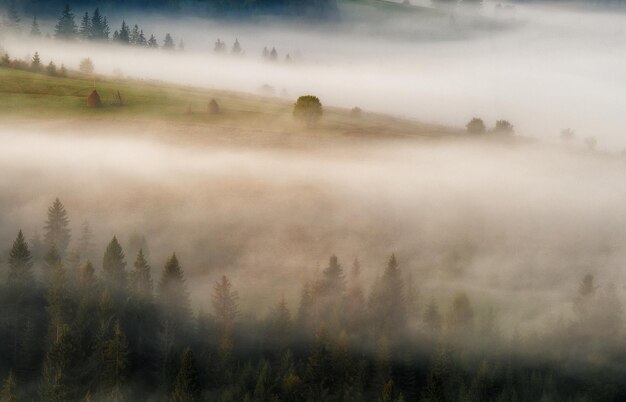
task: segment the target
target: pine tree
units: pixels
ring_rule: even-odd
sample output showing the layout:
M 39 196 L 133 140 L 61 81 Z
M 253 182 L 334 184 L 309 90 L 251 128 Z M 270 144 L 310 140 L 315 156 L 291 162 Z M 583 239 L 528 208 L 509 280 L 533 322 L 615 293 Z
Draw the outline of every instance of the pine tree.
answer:
M 31 70 L 35 72 L 40 72 L 42 69 L 42 65 L 40 57 L 38 53 L 39 52 L 35 52 L 31 62 Z
M 17 237 L 14 242 L 10 252 L 8 261 L 9 265 L 9 270 L 7 280 L 7 285 L 11 287 L 16 285 L 27 286 L 33 283 L 32 262 L 32 256 L 23 235 L 22 231 L 20 230 Z
M 148 47 L 153 48 L 158 48 L 158 44 L 156 39 L 154 35 L 151 35 L 148 41 Z
M 130 30 L 128 26 L 124 20 L 122 24 L 121 28 L 117 36 L 117 41 L 123 44 L 129 44 L 130 42 Z
M 68 292 L 66 273 L 62 263 L 58 262 L 52 275 L 48 288 L 48 295 L 47 299 L 48 305 L 47 309 L 50 318 L 49 323 L 49 338 L 52 343 L 59 342 L 64 326 L 70 322 L 71 312 L 71 301 Z
M 2 389 L 0 392 L 0 402 L 18 402 L 17 394 L 16 385 L 15 381 L 13 377 L 13 372 L 9 370 L 9 374 L 3 385 Z
M 48 402 L 64 402 L 70 400 L 74 400 L 72 393 L 76 391 L 76 384 L 72 384 L 73 376 L 72 369 L 76 369 L 77 345 L 69 326 L 64 324 L 60 329 L 58 338 L 52 342 L 45 359 L 43 370 L 43 376 L 40 391 L 41 400 Z
M 434 298 L 430 298 L 432 299 L 426 307 L 426 311 L 424 313 L 424 322 L 431 334 L 437 334 L 441 331 L 441 327 L 442 323 L 441 316 L 438 309 L 438 306 Z
M 304 379 L 311 397 L 325 395 L 334 390 L 338 377 L 335 372 L 335 366 L 332 357 L 332 348 L 325 328 L 321 327 L 317 332 L 315 341 L 308 358 L 305 375 Z
M 194 357 L 191 349 L 187 348 L 183 354 L 182 363 L 176 379 L 176 383 L 174 391 L 170 399 L 173 402 L 194 402 L 200 400 L 200 384 L 199 373 L 197 369 Z
M 90 30 L 89 37 L 95 40 L 101 40 L 108 39 L 108 35 L 105 39 L 105 27 L 103 18 L 100 13 L 99 8 L 96 8 L 92 15 L 90 26 Z
M 93 234 L 89 224 L 86 220 L 81 226 L 81 231 L 80 236 L 78 240 L 78 251 L 80 255 L 83 260 L 90 259 L 92 256 L 94 249 L 93 238 Z
M 86 40 L 91 38 L 92 29 L 91 20 L 88 13 L 86 11 L 81 21 L 81 24 L 79 30 L 79 35 L 81 39 Z
M 124 400 L 123 387 L 127 379 L 129 356 L 128 343 L 126 337 L 121 328 L 119 321 L 115 322 L 112 336 L 103 344 L 102 359 L 102 377 L 100 383 L 103 392 L 107 397 L 107 401 L 119 402 Z
M 135 24 L 130 34 L 129 41 L 131 44 L 135 45 L 139 45 L 140 30 L 137 24 Z
M 141 30 L 139 36 L 138 41 L 138 45 L 142 47 L 146 47 L 148 44 L 148 43 L 145 37 L 143 30 Z
M 370 309 L 372 312 L 372 318 L 376 324 L 380 329 L 388 334 L 401 332 L 406 326 L 406 309 L 402 277 L 395 255 L 391 255 L 383 275 L 374 288 L 370 300 Z
M 179 50 L 184 51 L 185 49 L 184 41 L 181 39 L 179 43 L 178 48 Z
M 168 33 L 167 33 L 164 40 L 163 49 L 170 50 L 174 50 L 175 48 L 174 40 L 173 40 L 172 36 Z
M 224 274 L 221 279 L 214 285 L 214 292 L 212 296 L 212 300 L 214 311 L 214 316 L 218 326 L 220 339 L 220 348 L 224 351 L 229 351 L 233 345 L 233 333 L 236 320 L 238 313 L 238 293 L 232 289 L 232 284 Z
M 65 208 L 58 198 L 56 198 L 53 204 L 48 209 L 44 240 L 47 247 L 49 248 L 53 246 L 55 247 L 60 255 L 64 256 L 70 241 L 69 217 Z
M 54 245 L 51 245 L 44 256 L 43 276 L 44 282 L 48 283 L 58 265 L 60 264 L 62 259 Z
M 241 54 L 242 50 L 239 42 L 238 39 L 236 39 L 233 45 L 232 50 L 232 54 L 239 55 Z
M 272 396 L 272 376 L 270 363 L 266 360 L 261 363 L 261 366 L 253 395 L 254 401 L 270 401 L 275 399 Z
M 109 25 L 106 17 L 104 17 L 103 20 L 103 24 L 102 35 L 103 33 L 102 39 L 105 40 L 109 40 L 110 35 L 111 35 L 110 31 L 110 27 Z
M 284 349 L 290 346 L 289 345 L 291 340 L 292 327 L 291 316 L 284 297 L 284 295 L 269 316 L 267 322 L 267 328 L 266 339 L 277 349 Z
M 173 326 L 174 329 L 180 330 L 182 325 L 191 319 L 191 304 L 185 281 L 183 272 L 175 253 L 166 263 L 164 270 L 160 279 L 158 291 L 159 303 L 162 309 L 165 322 Z
M 8 25 L 11 29 L 15 30 L 19 30 L 19 25 L 21 21 L 18 10 L 15 0 L 11 0 L 7 11 L 7 15 Z
M 468 296 L 462 292 L 456 295 L 447 318 L 448 329 L 451 335 L 456 336 L 467 336 L 473 330 L 474 320 L 474 314 Z
M 55 37 L 59 39 L 63 39 L 68 40 L 75 39 L 77 34 L 77 27 L 74 15 L 69 5 L 66 5 L 58 22 L 55 28 Z
M 37 19 L 36 15 L 34 18 L 33 16 L 33 21 L 31 27 L 30 35 L 33 37 L 41 37 L 41 32 Z
M 111 287 L 114 291 L 113 293 L 121 292 L 125 290 L 127 281 L 125 256 L 121 246 L 115 236 L 113 238 L 107 247 L 103 259 L 103 265 L 104 279 L 107 285 Z
M 54 62 L 50 61 L 48 65 L 46 67 L 46 74 L 48 74 L 50 76 L 57 76 L 57 70 L 56 66 Z
M 151 274 L 151 269 L 146 260 L 142 249 L 140 249 L 134 264 L 134 270 L 131 274 L 131 286 L 134 294 L 139 298 L 143 300 L 148 300 L 152 297 L 153 285 Z

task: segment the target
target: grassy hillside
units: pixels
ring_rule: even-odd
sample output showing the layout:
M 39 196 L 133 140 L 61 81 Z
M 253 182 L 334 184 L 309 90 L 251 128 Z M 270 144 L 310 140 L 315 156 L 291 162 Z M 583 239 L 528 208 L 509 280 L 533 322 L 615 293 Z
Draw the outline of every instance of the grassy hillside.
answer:
M 249 136 L 251 132 L 274 136 L 274 140 L 286 135 L 319 136 L 357 136 L 370 138 L 387 137 L 428 137 L 452 134 L 454 130 L 412 122 L 376 114 L 365 113 L 358 117 L 351 115 L 349 110 L 325 106 L 323 119 L 316 129 L 306 130 L 292 116 L 293 101 L 233 92 L 210 90 L 170 85 L 162 83 L 127 80 L 115 80 L 102 77 L 91 78 L 75 74 L 68 78 L 52 77 L 42 74 L 0 67 L 0 118 L 34 122 L 42 121 L 46 122 L 83 120 L 95 123 L 145 125 L 150 123 L 152 127 L 166 127 L 171 131 L 179 130 L 220 131 L 228 129 L 230 133 Z M 85 101 L 95 87 L 103 100 L 103 108 L 88 108 Z M 208 102 L 214 98 L 219 102 L 221 113 L 217 115 L 207 113 Z M 114 97 L 119 90 L 125 106 L 114 106 Z

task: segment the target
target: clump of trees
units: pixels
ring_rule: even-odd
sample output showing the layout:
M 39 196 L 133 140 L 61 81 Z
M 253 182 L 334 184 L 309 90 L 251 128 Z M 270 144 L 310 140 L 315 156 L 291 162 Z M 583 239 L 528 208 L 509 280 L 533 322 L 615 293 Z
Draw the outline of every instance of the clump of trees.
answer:
M 487 132 L 487 128 L 484 122 L 481 118 L 475 117 L 467 123 L 466 128 L 467 132 L 473 134 L 483 134 Z M 509 121 L 505 120 L 497 120 L 495 126 L 489 132 L 500 134 L 509 134 L 509 135 L 514 133 L 514 127 Z
M 67 70 L 63 64 L 59 69 L 54 62 L 50 61 L 45 68 L 42 59 L 37 51 L 32 58 L 24 60 L 20 59 L 11 59 L 8 53 L 4 53 L 0 52 L 2 55 L 0 58 L 0 66 L 3 67 L 26 71 L 29 71 L 37 73 L 44 73 L 50 76 L 59 77 L 67 77 Z
M 306 95 L 298 98 L 294 105 L 293 114 L 294 118 L 305 123 L 306 126 L 310 128 L 314 127 L 320 119 L 323 113 L 322 105 L 319 99 L 315 96 L 310 95 Z
M 614 286 L 599 286 L 589 273 L 572 292 L 573 317 L 571 323 L 528 337 L 518 334 L 505 338 L 495 319 L 486 319 L 466 292 L 455 293 L 447 309 L 433 296 L 423 309 L 417 309 L 416 294 L 399 259 L 392 254 L 368 288 L 361 278 L 361 262 L 356 259 L 348 271 L 334 254 L 320 273 L 303 284 L 298 304 L 292 307 L 284 297 L 274 293 L 275 304 L 264 317 L 241 311 L 237 285 L 225 274 L 215 279 L 210 297 L 197 312 L 193 308 L 183 260 L 173 251 L 164 260 L 157 279 L 145 248 L 129 253 L 114 235 L 97 258 L 89 225 L 84 223 L 74 239 L 69 213 L 57 198 L 47 210 L 43 240 L 37 236 L 28 241 L 21 229 L 7 251 L 0 278 L 0 399 L 5 400 L 80 401 L 164 400 L 181 401 L 353 400 L 358 401 L 455 401 L 622 400 L 626 392 L 621 365 L 625 348 L 622 306 Z M 146 244 L 138 239 L 133 247 Z

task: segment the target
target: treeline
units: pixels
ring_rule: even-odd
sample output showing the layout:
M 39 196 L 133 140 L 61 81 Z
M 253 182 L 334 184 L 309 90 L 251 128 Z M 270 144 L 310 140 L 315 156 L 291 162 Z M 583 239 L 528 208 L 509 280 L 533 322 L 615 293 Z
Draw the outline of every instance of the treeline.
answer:
M 98 265 L 91 262 L 96 251 L 90 226 L 84 223 L 77 240 L 72 242 L 69 215 L 58 198 L 48 209 L 43 239 L 36 235 L 28 241 L 20 230 L 6 256 L 0 294 L 0 373 L 3 379 L 0 401 L 384 401 L 598 401 L 625 400 L 626 386 L 623 382 L 625 351 L 621 306 L 613 288 L 599 289 L 591 275 L 585 276 L 573 301 L 576 320 L 558 325 L 544 334 L 503 336 L 494 314 L 478 314 L 466 293 L 457 294 L 445 313 L 433 298 L 421 309 L 417 309 L 416 292 L 393 254 L 368 294 L 362 281 L 358 260 L 346 272 L 334 255 L 316 280 L 304 284 L 295 313 L 281 294 L 274 294 L 275 306 L 264 318 L 239 311 L 239 295 L 226 275 L 214 283 L 210 304 L 194 312 L 182 265 L 174 252 L 167 260 L 158 279 L 154 279 L 144 238 L 134 242 L 137 253 L 127 257 L 116 237 L 110 241 Z
M 109 10 L 117 10 L 146 12 L 150 13 L 159 12 L 179 15 L 184 14 L 223 16 L 242 17 L 264 14 L 283 16 L 314 18 L 330 18 L 337 14 L 336 0 L 184 0 L 72 0 L 71 5 L 77 8 L 96 7 L 105 8 Z M 4 5 L 7 9 L 12 7 L 21 12 L 36 10 L 47 17 L 51 16 L 67 3 L 67 0 L 0 0 L 0 5 Z

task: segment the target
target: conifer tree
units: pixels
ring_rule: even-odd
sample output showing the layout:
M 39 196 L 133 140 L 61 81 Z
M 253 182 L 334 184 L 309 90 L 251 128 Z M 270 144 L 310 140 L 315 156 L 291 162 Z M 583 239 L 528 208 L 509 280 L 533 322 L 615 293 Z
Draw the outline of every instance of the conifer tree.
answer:
M 442 323 L 441 316 L 438 309 L 438 306 L 434 298 L 430 298 L 432 299 L 426 307 L 426 311 L 424 313 L 424 322 L 429 331 L 433 334 L 437 334 L 441 331 L 441 327 Z
M 93 233 L 89 224 L 86 220 L 81 226 L 81 231 L 80 236 L 78 240 L 78 251 L 80 255 L 83 260 L 90 259 L 92 256 L 94 250 L 93 237 Z
M 184 41 L 181 39 L 179 43 L 178 48 L 179 50 L 184 51 L 185 49 Z
M 187 348 L 183 354 L 182 363 L 176 379 L 176 383 L 174 391 L 171 397 L 171 402 L 194 402 L 200 400 L 200 383 L 199 374 L 191 348 Z
M 148 300 L 152 297 L 153 285 L 151 274 L 151 269 L 146 260 L 142 249 L 140 249 L 134 264 L 134 269 L 131 275 L 131 286 L 134 294 L 139 298 L 143 300 Z
M 14 30 L 19 30 L 19 25 L 21 21 L 18 10 L 17 5 L 15 0 L 10 0 L 9 5 L 7 12 L 7 18 L 9 27 Z
M 158 44 L 156 39 L 154 35 L 152 34 L 149 39 L 148 42 L 148 47 L 153 48 L 158 48 Z
M 13 243 L 13 246 L 10 252 L 8 261 L 9 265 L 9 270 L 7 280 L 7 286 L 13 286 L 17 285 L 26 286 L 33 283 L 32 264 L 32 256 L 23 235 L 22 231 L 20 230 L 17 237 Z
M 332 357 L 332 348 L 325 328 L 321 327 L 317 332 L 315 341 L 310 352 L 307 362 L 305 377 L 305 382 L 309 391 L 309 395 L 313 397 L 321 395 L 325 395 L 335 389 L 336 381 L 339 379 L 334 370 L 335 366 Z
M 175 48 L 174 40 L 173 40 L 172 36 L 168 33 L 167 33 L 164 40 L 163 49 L 170 50 L 174 50 Z
M 107 285 L 113 288 L 115 294 L 125 290 L 127 281 L 125 256 L 121 246 L 115 236 L 113 238 L 107 247 L 103 259 L 103 267 L 104 279 Z
M 38 53 L 39 52 L 35 52 L 31 62 L 31 70 L 35 72 L 40 72 L 42 69 L 42 65 L 40 57 Z
M 235 55 L 240 55 L 242 51 L 239 41 L 236 39 L 233 45 L 231 53 Z
M 49 247 L 49 248 L 44 256 L 43 276 L 44 282 L 48 283 L 58 265 L 60 264 L 62 259 L 58 252 L 56 247 L 53 245 Z
M 174 253 L 167 262 L 160 278 L 158 292 L 159 302 L 163 311 L 164 320 L 180 330 L 180 326 L 191 319 L 191 305 L 188 291 L 186 286 L 183 272 L 175 253 Z
M 59 330 L 58 338 L 52 341 L 46 356 L 43 369 L 43 376 L 40 391 L 41 401 L 62 402 L 74 399 L 72 393 L 76 391 L 76 384 L 71 381 L 75 378 L 71 373 L 72 369 L 76 370 L 77 366 L 76 362 L 77 350 L 77 346 L 71 330 L 68 325 L 63 325 Z
M 148 44 L 148 43 L 144 34 L 143 30 L 141 30 L 139 36 L 137 45 L 142 47 L 146 47 Z
M 291 339 L 292 327 L 291 316 L 286 303 L 284 295 L 281 300 L 269 315 L 267 324 L 268 326 L 266 335 L 268 340 L 276 349 L 284 349 L 288 347 Z
M 233 345 L 233 333 L 236 320 L 238 313 L 238 293 L 232 289 L 232 284 L 224 274 L 219 281 L 214 286 L 214 291 L 212 296 L 212 300 L 214 312 L 214 316 L 218 326 L 220 339 L 220 348 L 226 351 L 231 349 Z
M 129 44 L 130 42 L 130 30 L 128 26 L 124 20 L 122 24 L 121 28 L 118 33 L 117 37 L 117 41 L 123 44 Z
M 50 318 L 49 323 L 49 338 L 52 343 L 59 342 L 64 326 L 70 322 L 71 314 L 71 301 L 68 292 L 66 273 L 62 263 L 58 262 L 50 280 L 48 291 L 48 313 Z
M 103 17 L 100 13 L 99 8 L 96 8 L 93 13 L 91 19 L 90 25 L 90 29 L 89 38 L 96 40 L 100 40 L 109 39 L 104 37 L 104 33 L 105 29 Z
M 91 20 L 88 13 L 86 11 L 81 21 L 81 24 L 79 30 L 79 35 L 81 39 L 86 40 L 90 39 L 91 37 L 92 29 Z
M 124 400 L 124 392 L 123 388 L 127 379 L 128 371 L 128 361 L 129 357 L 128 344 L 126 337 L 121 328 L 119 321 L 115 322 L 112 336 L 103 344 L 102 359 L 102 373 L 101 384 L 103 393 L 107 396 L 107 401 L 120 402 Z
M 379 327 L 388 334 L 392 332 L 401 332 L 406 327 L 406 309 L 403 285 L 401 274 L 395 255 L 391 255 L 383 275 L 374 288 L 370 300 L 370 309 L 372 312 L 372 317 Z
M 135 45 L 139 45 L 140 30 L 137 24 L 135 24 L 130 34 L 129 41 L 131 44 Z
M 15 381 L 13 377 L 13 372 L 9 371 L 8 377 L 5 381 L 1 390 L 0 391 L 0 402 L 18 402 L 17 394 L 16 385 Z
M 48 248 L 54 246 L 60 255 L 64 256 L 70 241 L 69 217 L 65 208 L 59 199 L 57 197 L 52 205 L 48 208 L 47 219 L 45 226 L 45 234 L 44 239 L 45 243 Z
M 41 32 L 37 19 L 36 15 L 34 18 L 33 16 L 33 21 L 31 27 L 30 35 L 33 37 L 41 37 Z
M 55 28 L 55 38 L 68 40 L 75 39 L 77 34 L 77 27 L 74 15 L 69 5 L 66 5 L 58 22 Z
M 107 20 L 107 17 L 103 17 L 102 30 L 102 37 L 101 39 L 105 40 L 109 40 L 110 34 L 110 27 Z

